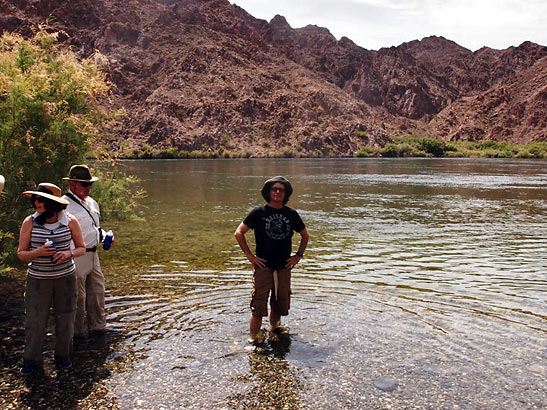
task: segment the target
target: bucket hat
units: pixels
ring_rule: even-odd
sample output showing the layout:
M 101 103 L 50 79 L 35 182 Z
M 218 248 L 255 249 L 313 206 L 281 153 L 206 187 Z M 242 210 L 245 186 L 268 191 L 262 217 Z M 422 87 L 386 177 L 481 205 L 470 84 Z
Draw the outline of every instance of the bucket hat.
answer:
M 263 197 L 269 204 L 270 200 L 270 191 L 272 186 L 276 183 L 282 183 L 285 187 L 285 194 L 283 202 L 285 204 L 287 203 L 293 191 L 292 185 L 285 177 L 281 176 L 275 176 L 265 181 L 264 185 L 261 191 Z
M 98 177 L 91 176 L 91 173 L 87 165 L 73 165 L 69 171 L 69 176 L 62 178 L 65 180 L 81 182 L 94 182 L 98 180 Z

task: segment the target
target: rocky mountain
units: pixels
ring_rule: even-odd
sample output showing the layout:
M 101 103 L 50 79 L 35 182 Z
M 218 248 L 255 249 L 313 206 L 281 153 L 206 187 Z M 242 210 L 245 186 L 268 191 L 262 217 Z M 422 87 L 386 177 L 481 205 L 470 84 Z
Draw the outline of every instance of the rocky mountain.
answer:
M 289 154 L 316 155 L 350 155 L 362 146 L 381 145 L 392 136 L 414 133 L 442 139 L 489 139 L 516 142 L 547 141 L 547 47 L 528 42 L 503 50 L 483 49 L 472 52 L 442 37 L 431 37 L 376 51 L 363 49 L 347 38 L 336 40 L 327 29 L 314 26 L 293 29 L 281 15 L 268 22 L 256 18 L 226 0 L 37 0 L 6 0 L 0 4 L 0 29 L 28 34 L 32 26 L 44 23 L 67 34 L 64 38 L 82 58 L 98 51 L 107 58 L 106 70 L 114 88 L 113 108 L 125 108 L 127 115 L 113 143 L 114 148 L 125 150 L 147 146 L 185 150 L 210 150 L 247 151 L 255 155 Z

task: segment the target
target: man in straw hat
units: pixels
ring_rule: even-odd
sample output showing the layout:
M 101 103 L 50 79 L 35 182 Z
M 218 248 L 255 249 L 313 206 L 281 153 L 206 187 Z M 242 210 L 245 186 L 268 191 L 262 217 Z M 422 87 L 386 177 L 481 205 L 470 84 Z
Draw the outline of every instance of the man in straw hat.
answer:
M 71 367 L 71 361 L 74 326 L 74 317 L 76 309 L 76 282 L 73 258 L 84 254 L 85 250 L 83 238 L 78 220 L 73 216 L 65 212 L 68 202 L 61 197 L 61 189 L 52 183 L 41 183 L 35 190 L 23 192 L 37 212 L 25 218 L 21 227 L 17 255 L 19 259 L 28 263 L 25 293 L 25 310 L 26 314 L 25 333 L 25 345 L 21 372 L 26 375 L 42 368 L 43 356 L 42 352 L 50 308 L 52 302 L 54 307 L 56 341 L 55 352 L 55 363 L 60 368 Z
M 67 210 L 79 220 L 85 243 L 86 251 L 84 255 L 75 259 L 77 284 L 78 288 L 78 299 L 74 333 L 75 340 L 84 340 L 88 337 L 105 333 L 106 326 L 105 305 L 105 292 L 104 277 L 101 267 L 97 250 L 104 237 L 105 233 L 100 226 L 100 211 L 98 203 L 89 196 L 92 184 L 99 179 L 92 175 L 87 165 L 73 165 L 69 171 L 69 176 L 62 179 L 68 180 L 70 190 L 62 197 L 69 202 Z M 87 312 L 87 323 L 88 335 L 86 335 L 84 323 Z
M 287 332 L 281 327 L 280 318 L 288 314 L 290 306 L 290 295 L 291 291 L 290 282 L 292 269 L 302 258 L 309 239 L 309 235 L 305 226 L 298 213 L 286 205 L 293 191 L 292 186 L 288 180 L 280 175 L 267 180 L 264 184 L 261 193 L 267 204 L 254 208 L 237 228 L 235 236 L 246 257 L 253 265 L 253 285 L 251 303 L 250 332 L 250 341 L 255 344 L 264 342 L 264 336 L 261 330 L 262 317 L 267 316 L 267 302 L 270 295 L 270 331 L 274 341 L 277 334 Z M 254 230 L 256 245 L 256 255 L 251 252 L 244 235 L 250 229 Z M 295 230 L 302 237 L 297 252 L 291 256 L 292 250 L 292 237 Z

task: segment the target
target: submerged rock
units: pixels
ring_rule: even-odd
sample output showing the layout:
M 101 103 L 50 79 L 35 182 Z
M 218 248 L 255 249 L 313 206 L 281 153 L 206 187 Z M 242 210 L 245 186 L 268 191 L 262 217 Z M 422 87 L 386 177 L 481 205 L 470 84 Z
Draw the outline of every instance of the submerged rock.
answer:
M 383 391 L 388 392 L 394 391 L 398 386 L 398 382 L 397 380 L 392 378 L 381 377 L 376 379 L 373 382 L 374 386 Z

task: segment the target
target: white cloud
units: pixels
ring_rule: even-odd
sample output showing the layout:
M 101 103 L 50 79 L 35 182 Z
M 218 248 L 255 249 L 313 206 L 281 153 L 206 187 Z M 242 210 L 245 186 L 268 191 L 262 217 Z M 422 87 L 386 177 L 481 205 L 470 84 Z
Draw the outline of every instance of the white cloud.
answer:
M 360 46 L 370 49 L 395 46 L 405 42 L 433 35 L 443 36 L 473 51 L 483 46 L 495 48 L 506 48 L 512 45 L 516 46 L 527 40 L 547 46 L 547 1 L 543 0 L 394 0 L 279 0 L 274 2 L 263 0 L 232 0 L 255 17 L 269 20 L 277 14 L 283 15 L 293 28 L 313 24 L 328 28 L 335 37 L 347 36 Z

